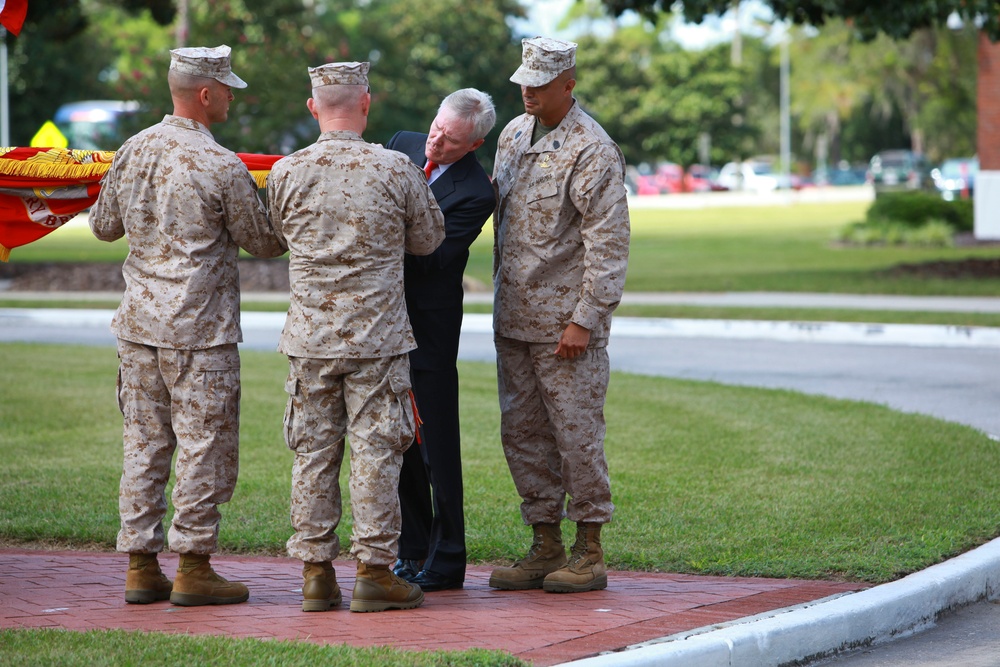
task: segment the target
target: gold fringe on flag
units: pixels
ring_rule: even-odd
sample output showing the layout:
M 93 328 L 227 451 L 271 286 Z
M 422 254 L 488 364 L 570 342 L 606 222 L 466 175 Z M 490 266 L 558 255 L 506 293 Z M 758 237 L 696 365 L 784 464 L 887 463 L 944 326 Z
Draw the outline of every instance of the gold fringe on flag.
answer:
M 73 164 L 57 163 L 48 161 L 14 160 L 0 158 L 0 175 L 34 178 L 85 179 L 104 175 L 111 166 L 110 162 L 105 163 Z
M 269 174 L 269 170 L 251 170 L 250 173 L 259 188 L 265 188 L 267 175 Z

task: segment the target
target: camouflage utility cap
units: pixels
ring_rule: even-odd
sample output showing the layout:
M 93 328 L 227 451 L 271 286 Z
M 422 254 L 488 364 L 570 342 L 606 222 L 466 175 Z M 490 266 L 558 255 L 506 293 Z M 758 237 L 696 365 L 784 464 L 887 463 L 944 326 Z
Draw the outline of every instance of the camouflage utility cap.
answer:
M 370 62 L 339 62 L 337 63 L 328 63 L 308 70 L 313 89 L 329 85 L 369 85 L 367 76 L 370 66 Z
M 575 66 L 576 43 L 543 37 L 522 39 L 522 64 L 510 78 L 512 82 L 529 87 L 540 87 L 550 82 L 566 70 Z
M 231 48 L 225 44 L 214 48 L 204 47 L 193 47 L 176 49 L 171 51 L 171 58 L 170 69 L 186 74 L 214 79 L 233 88 L 246 88 L 248 84 L 232 72 L 230 58 Z

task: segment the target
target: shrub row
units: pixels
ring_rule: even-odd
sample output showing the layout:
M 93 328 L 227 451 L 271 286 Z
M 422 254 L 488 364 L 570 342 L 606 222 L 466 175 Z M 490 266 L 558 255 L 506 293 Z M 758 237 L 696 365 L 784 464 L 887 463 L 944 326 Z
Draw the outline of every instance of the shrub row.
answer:
M 837 236 L 839 242 L 855 245 L 903 245 L 945 247 L 953 245 L 953 237 L 957 232 L 972 231 L 974 226 L 974 209 L 972 200 L 945 201 L 937 194 L 918 191 L 913 192 L 885 193 L 878 195 L 868 210 L 864 221 L 850 224 L 841 229 Z
M 866 221 L 870 223 L 885 221 L 891 221 L 914 227 L 919 227 L 932 220 L 944 221 L 958 231 L 973 231 L 974 222 L 973 201 L 969 199 L 961 199 L 954 201 L 946 201 L 934 193 L 915 191 L 913 192 L 887 193 L 878 196 L 866 214 Z

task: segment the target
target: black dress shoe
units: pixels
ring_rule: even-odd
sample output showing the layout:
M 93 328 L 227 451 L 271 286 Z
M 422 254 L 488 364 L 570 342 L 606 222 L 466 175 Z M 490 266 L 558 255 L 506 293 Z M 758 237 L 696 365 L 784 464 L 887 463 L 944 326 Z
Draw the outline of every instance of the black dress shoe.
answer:
M 422 561 L 418 560 L 402 559 L 398 559 L 393 567 L 393 573 L 397 576 L 411 583 L 418 575 L 421 569 Z
M 430 592 L 463 588 L 464 582 L 463 578 L 449 578 L 431 571 L 425 570 L 421 570 L 417 576 L 409 582 L 419 586 L 424 592 Z

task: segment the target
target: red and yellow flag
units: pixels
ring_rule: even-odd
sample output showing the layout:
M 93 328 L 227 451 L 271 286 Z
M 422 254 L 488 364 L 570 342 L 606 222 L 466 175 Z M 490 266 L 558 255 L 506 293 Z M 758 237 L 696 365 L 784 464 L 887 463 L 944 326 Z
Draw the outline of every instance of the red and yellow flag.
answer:
M 58 228 L 95 203 L 100 189 L 100 180 L 109 169 L 114 156 L 114 151 L 90 151 L 56 148 L 0 148 L 0 261 L 8 261 L 11 249 L 36 241 Z M 283 155 L 237 154 L 247 166 L 259 187 L 263 187 L 272 165 Z
M 0 24 L 13 34 L 18 35 L 25 20 L 27 9 L 27 0 L 0 0 Z
M 52 148 L 0 148 L 0 261 L 8 261 L 10 249 L 35 241 L 66 223 L 95 202 L 99 191 L 98 182 L 110 166 L 114 152 L 100 151 L 87 151 Z

